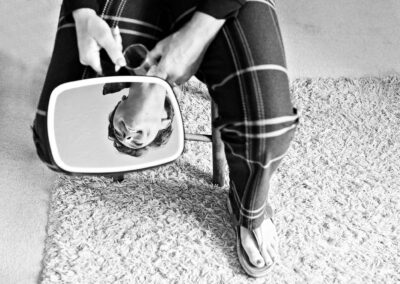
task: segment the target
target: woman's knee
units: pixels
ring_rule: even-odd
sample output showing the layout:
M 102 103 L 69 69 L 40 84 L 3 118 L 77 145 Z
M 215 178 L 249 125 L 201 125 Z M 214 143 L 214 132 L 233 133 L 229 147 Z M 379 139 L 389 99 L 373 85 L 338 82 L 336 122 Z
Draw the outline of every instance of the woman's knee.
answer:
M 292 140 L 299 121 L 296 109 L 293 109 L 293 114 L 289 115 L 283 115 L 275 117 L 250 121 L 243 121 L 224 125 L 220 128 L 222 141 L 224 141 L 227 154 L 234 159 L 241 159 L 249 163 L 257 164 L 263 168 L 267 167 L 272 163 L 282 158 L 288 149 Z

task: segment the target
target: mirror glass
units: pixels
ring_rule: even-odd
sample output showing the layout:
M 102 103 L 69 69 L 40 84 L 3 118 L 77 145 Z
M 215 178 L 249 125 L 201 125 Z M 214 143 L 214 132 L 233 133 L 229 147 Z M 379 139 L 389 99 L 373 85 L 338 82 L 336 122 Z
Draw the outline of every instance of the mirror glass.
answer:
M 179 157 L 183 150 L 184 144 L 184 134 L 181 113 L 174 93 L 170 85 L 161 79 L 155 77 L 141 76 L 116 76 L 83 80 L 64 84 L 57 87 L 53 92 L 50 99 L 48 113 L 48 130 L 51 151 L 56 164 L 65 171 L 72 173 L 91 174 L 119 173 L 132 171 L 156 166 L 170 162 Z

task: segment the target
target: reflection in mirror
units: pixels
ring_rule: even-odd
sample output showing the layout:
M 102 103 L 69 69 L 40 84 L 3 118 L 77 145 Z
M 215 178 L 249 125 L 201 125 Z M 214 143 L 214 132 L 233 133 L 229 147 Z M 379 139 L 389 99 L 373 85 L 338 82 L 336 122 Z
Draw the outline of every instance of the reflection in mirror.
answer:
M 175 160 L 183 151 L 184 135 L 181 114 L 174 94 L 171 88 L 165 81 L 155 77 L 127 76 L 90 79 L 63 84 L 54 90 L 50 100 L 48 122 L 50 147 L 55 161 L 59 167 L 70 173 L 111 173 L 126 172 L 160 165 Z

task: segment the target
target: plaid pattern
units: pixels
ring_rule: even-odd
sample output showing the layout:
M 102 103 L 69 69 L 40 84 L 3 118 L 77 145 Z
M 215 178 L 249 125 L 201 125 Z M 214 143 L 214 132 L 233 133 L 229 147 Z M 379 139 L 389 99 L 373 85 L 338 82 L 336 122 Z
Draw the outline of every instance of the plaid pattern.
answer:
M 207 84 L 212 97 L 218 105 L 219 117 L 212 124 L 220 129 L 230 173 L 230 200 L 237 218 L 242 225 L 250 229 L 257 228 L 265 217 L 272 217 L 272 209 L 268 202 L 269 181 L 285 154 L 293 137 L 298 121 L 297 111 L 291 104 L 285 56 L 283 48 L 283 44 L 273 1 L 261 0 L 249 0 L 240 10 L 237 17 L 228 20 L 221 31 L 210 46 L 205 56 L 199 71 L 199 78 Z
M 264 217 L 272 217 L 272 210 L 268 202 L 269 181 L 288 148 L 293 137 L 298 120 L 296 111 L 291 104 L 285 58 L 282 40 L 275 11 L 275 3 L 271 0 L 248 0 L 238 12 L 237 17 L 229 18 L 208 49 L 196 76 L 208 86 L 211 96 L 218 106 L 219 117 L 213 123 L 213 127 L 220 129 L 230 173 L 230 200 L 237 218 L 242 225 L 252 229 L 260 225 Z M 181 27 L 196 10 L 200 0 L 171 1 L 153 0 L 138 0 L 134 1 L 116 0 L 105 1 L 101 16 L 112 26 L 118 23 L 122 36 L 124 46 L 140 42 L 150 49 L 162 38 Z M 48 150 L 48 144 L 46 124 L 46 112 L 51 91 L 61 83 L 95 75 L 79 63 L 74 25 L 70 15 L 61 15 L 53 54 L 39 104 L 34 126 L 35 140 L 39 155 L 53 169 L 52 158 Z

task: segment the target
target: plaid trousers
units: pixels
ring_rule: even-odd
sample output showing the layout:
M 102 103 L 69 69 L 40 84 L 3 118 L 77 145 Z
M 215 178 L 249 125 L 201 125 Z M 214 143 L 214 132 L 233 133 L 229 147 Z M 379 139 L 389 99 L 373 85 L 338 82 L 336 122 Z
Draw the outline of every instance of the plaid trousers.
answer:
M 224 143 L 230 178 L 230 189 L 229 196 L 233 209 L 239 222 L 250 230 L 259 226 L 264 218 L 273 216 L 273 211 L 268 201 L 269 181 L 288 149 L 298 123 L 297 112 L 290 100 L 289 84 L 283 45 L 273 0 L 248 0 L 240 9 L 237 14 L 228 19 L 206 51 L 196 77 L 206 84 L 212 98 L 217 103 L 219 116 L 212 124 L 221 131 L 221 137 Z M 124 48 L 134 43 L 142 43 L 149 49 L 153 48 L 158 41 L 177 30 L 188 21 L 195 11 L 200 0 L 171 1 L 155 0 L 110 0 L 105 2 L 101 15 L 111 26 L 119 25 Z M 53 170 L 60 170 L 54 165 L 49 148 L 46 125 L 48 103 L 51 92 L 58 85 L 67 82 L 95 76 L 94 72 L 79 63 L 76 35 L 72 15 L 64 15 L 62 8 L 52 57 L 38 106 L 38 110 L 33 125 L 34 139 L 39 157 Z

